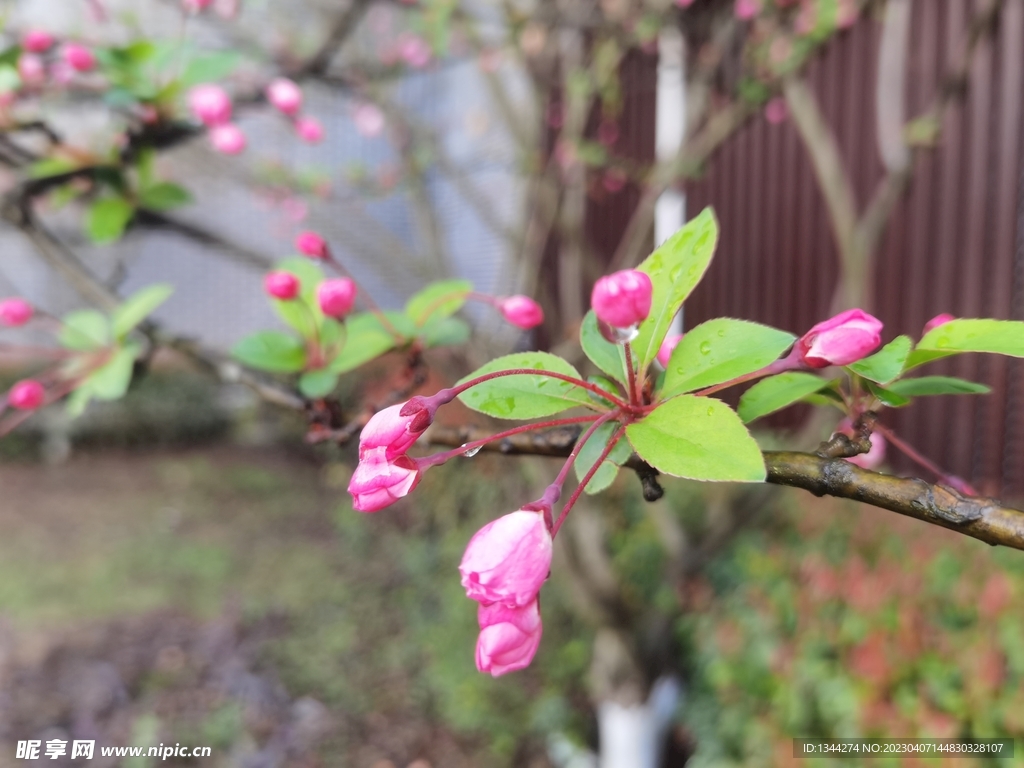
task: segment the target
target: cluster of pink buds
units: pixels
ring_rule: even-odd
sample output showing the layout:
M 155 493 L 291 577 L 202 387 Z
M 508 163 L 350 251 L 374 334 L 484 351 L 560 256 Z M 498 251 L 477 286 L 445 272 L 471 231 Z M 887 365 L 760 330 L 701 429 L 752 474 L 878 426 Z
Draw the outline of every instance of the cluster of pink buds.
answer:
M 90 48 L 70 41 L 57 49 L 55 36 L 44 30 L 32 28 L 23 34 L 21 42 L 22 52 L 17 62 L 17 71 L 23 85 L 28 88 L 39 88 L 45 84 L 48 76 L 56 85 L 65 85 L 72 81 L 77 73 L 91 72 L 96 66 L 96 57 Z
M 279 77 L 271 81 L 265 91 L 266 98 L 273 107 L 291 120 L 295 131 L 299 138 L 308 143 L 318 143 L 324 139 L 324 129 L 321 123 L 313 117 L 300 115 L 304 99 L 301 88 L 293 81 L 287 78 Z
M 231 122 L 232 112 L 232 101 L 227 92 L 216 84 L 204 84 L 194 87 L 189 94 L 189 106 L 194 116 L 208 128 L 209 141 L 214 150 L 223 154 L 235 155 L 244 151 L 247 145 L 246 137 L 239 127 Z

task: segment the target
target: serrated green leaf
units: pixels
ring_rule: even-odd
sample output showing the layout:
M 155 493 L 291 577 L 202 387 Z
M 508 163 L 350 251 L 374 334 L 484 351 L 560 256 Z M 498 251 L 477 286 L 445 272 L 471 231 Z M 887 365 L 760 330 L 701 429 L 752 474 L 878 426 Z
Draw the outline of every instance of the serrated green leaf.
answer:
M 653 286 L 651 310 L 649 316 L 639 327 L 637 336 L 632 343 L 640 370 L 644 370 L 654 359 L 674 317 L 686 299 L 701 279 L 713 257 L 718 237 L 718 224 L 710 206 L 681 228 L 647 258 L 638 268 L 650 276 Z
M 580 338 L 582 349 L 589 359 L 601 370 L 615 380 L 623 382 L 627 381 L 624 351 L 623 346 L 608 341 L 600 334 L 595 313 L 591 309 L 586 315 L 581 325 Z
M 587 377 L 586 381 L 609 393 L 612 397 L 619 398 L 624 397 L 616 383 L 611 379 L 601 376 L 593 375 Z M 588 395 L 593 401 L 604 407 L 610 407 L 614 406 L 614 399 L 603 397 L 589 390 Z
M 131 382 L 134 365 L 138 350 L 132 347 L 124 347 L 117 350 L 109 361 L 90 375 L 87 380 L 91 395 L 100 400 L 117 400 L 124 396 Z
M 428 347 L 449 346 L 454 346 L 465 343 L 470 337 L 471 331 L 469 324 L 460 318 L 454 317 L 447 317 L 439 321 L 433 321 L 425 329 L 423 336 L 424 341 Z
M 667 368 L 662 396 L 666 398 L 728 381 L 761 369 L 776 360 L 796 339 L 792 334 L 752 322 L 719 317 L 701 324 L 685 334 L 673 352 Z
M 883 385 L 887 384 L 895 379 L 902 371 L 913 344 L 909 336 L 900 335 L 873 355 L 851 364 L 848 368 L 862 377 Z
M 740 400 L 738 414 L 745 424 L 800 401 L 804 398 L 829 386 L 831 382 L 809 373 L 792 371 L 763 379 L 745 392 Z
M 902 379 L 888 385 L 888 390 L 904 397 L 908 397 L 955 394 L 987 394 L 992 390 L 986 385 L 954 377 L 936 376 L 926 376 L 916 378 Z
M 405 312 L 415 325 L 421 327 L 450 316 L 463 307 L 472 288 L 472 284 L 465 280 L 446 280 L 432 283 L 412 296 L 406 304 Z
M 100 244 L 116 241 L 123 235 L 124 231 L 134 214 L 134 208 L 129 201 L 121 197 L 110 196 L 99 199 L 91 205 L 86 214 L 86 232 L 93 243 Z
M 459 395 L 459 399 L 472 409 L 503 419 L 532 419 L 551 415 L 578 406 L 594 407 L 586 389 L 555 378 L 539 375 L 520 374 L 499 377 L 474 386 Z M 564 359 L 545 352 L 524 352 L 504 356 L 493 360 L 462 380 L 460 384 L 488 373 L 517 369 L 533 369 L 550 371 L 579 379 L 579 373 Z
M 260 370 L 281 373 L 292 373 L 300 371 L 305 367 L 307 355 L 305 346 L 300 340 L 291 335 L 276 331 L 263 331 L 246 337 L 233 347 L 231 355 L 244 364 Z
M 139 203 L 142 208 L 157 211 L 165 211 L 191 203 L 193 198 L 190 192 L 182 186 L 168 182 L 159 182 L 144 189 L 139 196 Z
M 357 368 L 394 348 L 395 340 L 392 334 L 387 330 L 376 316 L 371 313 L 360 313 L 349 316 L 345 322 L 345 343 L 337 357 L 329 363 L 328 370 L 340 374 Z
M 627 439 L 620 439 L 592 477 L 584 490 L 586 494 L 595 494 L 608 487 L 614 481 L 620 465 L 629 459 L 632 453 L 632 448 Z M 586 474 L 594 464 L 612 436 L 619 428 L 619 423 L 607 422 L 600 426 L 582 447 L 574 463 L 577 480 L 581 482 Z
M 691 395 L 681 395 L 661 404 L 642 420 L 627 427 L 627 437 L 638 455 L 662 473 L 691 479 L 709 481 L 764 482 L 765 477 L 764 461 L 760 450 L 736 413 L 719 400 Z
M 336 387 L 339 375 L 331 370 L 317 370 L 304 373 L 299 379 L 299 389 L 304 396 L 310 399 L 317 399 L 325 397 L 331 393 Z
M 873 395 L 884 405 L 895 408 L 904 406 L 912 402 L 909 398 L 888 389 L 869 380 L 864 382 L 869 392 Z
M 1016 357 L 1024 357 L 1024 321 L 984 319 L 957 319 L 936 327 L 924 336 L 906 362 L 905 371 L 934 360 L 966 352 L 976 352 L 998 354 Z
M 58 335 L 59 342 L 66 348 L 81 351 L 88 351 L 101 348 L 109 344 L 111 340 L 111 331 L 108 319 L 101 313 L 96 310 L 86 309 L 70 313 L 63 318 L 61 329 Z
M 141 289 L 130 296 L 112 312 L 112 331 L 115 338 L 122 339 L 168 299 L 175 289 L 169 284 L 155 284 Z

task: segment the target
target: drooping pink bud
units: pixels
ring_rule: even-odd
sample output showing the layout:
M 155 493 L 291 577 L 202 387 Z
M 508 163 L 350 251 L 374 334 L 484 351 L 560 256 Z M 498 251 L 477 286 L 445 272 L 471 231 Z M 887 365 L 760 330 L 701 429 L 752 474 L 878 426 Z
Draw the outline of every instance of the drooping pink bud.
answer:
M 7 400 L 11 407 L 21 410 L 34 410 L 42 406 L 45 400 L 45 390 L 42 384 L 35 380 L 30 379 L 20 381 L 13 385 L 8 393 Z
M 211 145 L 215 151 L 228 155 L 234 155 L 242 153 L 246 149 L 247 143 L 245 135 L 238 126 L 230 123 L 212 126 L 209 130 L 209 138 Z
M 326 242 L 323 237 L 316 233 L 311 231 L 305 231 L 298 234 L 295 241 L 295 248 L 302 254 L 313 258 L 322 259 L 327 259 L 329 255 L 328 247 Z
M 391 406 L 374 414 L 364 427 L 360 434 L 359 448 L 360 456 L 366 451 L 385 448 L 387 460 L 391 460 L 407 452 L 433 421 L 433 412 L 427 407 L 416 408 L 415 400 Z
M 665 368 L 667 368 L 673 352 L 683 338 L 684 334 L 669 334 L 663 341 L 656 356 L 659 363 Z
M 9 298 L 0 301 L 0 324 L 9 327 L 17 327 L 26 324 L 32 317 L 34 313 L 33 305 L 21 298 Z
M 475 534 L 468 544 L 460 565 L 461 583 L 470 598 L 483 603 L 498 603 L 515 607 L 523 607 L 533 601 L 549 573 L 553 549 L 551 536 L 541 513 L 535 511 L 519 510 L 491 522 Z
M 356 107 L 353 113 L 353 121 L 358 132 L 365 137 L 373 137 L 378 135 L 383 131 L 385 124 L 385 118 L 383 113 L 376 105 L 368 103 L 363 103 Z
M 96 66 L 96 58 L 92 51 L 88 48 L 79 44 L 69 43 L 64 45 L 61 54 L 64 61 L 75 70 L 79 72 L 85 72 L 90 71 Z
M 543 323 L 544 319 L 543 309 L 536 301 L 526 295 L 514 295 L 500 300 L 498 306 L 499 310 L 508 322 L 515 326 L 525 330 L 533 328 Z
M 923 329 L 922 336 L 925 335 L 935 328 L 957 319 L 954 315 L 947 313 L 943 313 L 934 317 L 925 324 Z
M 522 607 L 508 607 L 500 604 L 480 605 L 478 609 L 478 621 L 480 629 L 476 650 L 476 662 L 478 670 L 496 677 L 525 668 L 531 663 L 541 642 L 542 627 L 537 599 Z
M 266 96 L 270 104 L 281 112 L 289 116 L 294 115 L 300 110 L 303 102 L 303 94 L 299 86 L 292 80 L 283 77 L 272 80 L 266 89 Z
M 18 75 L 24 84 L 30 86 L 36 86 L 40 85 L 45 81 L 46 73 L 46 69 L 45 64 L 42 58 L 35 54 L 28 53 L 20 55 L 17 64 Z
M 22 46 L 24 50 L 33 53 L 41 53 L 47 51 L 54 43 L 54 38 L 50 33 L 44 30 L 37 29 L 33 29 L 25 32 L 22 38 Z
M 298 295 L 300 287 L 300 282 L 296 276 L 286 271 L 275 271 L 266 275 L 264 279 L 264 287 L 267 294 L 273 298 L 281 300 L 289 300 L 293 299 Z
M 615 328 L 628 328 L 636 325 L 646 319 L 650 311 L 652 298 L 652 284 L 648 275 L 637 270 L 624 270 L 600 278 L 595 284 L 591 299 L 593 308 L 599 320 Z
M 307 143 L 315 144 L 323 140 L 325 134 L 323 126 L 316 118 L 305 116 L 296 119 L 294 123 L 295 130 L 300 139 Z
M 415 461 L 404 455 L 388 460 L 386 447 L 380 447 L 364 451 L 348 486 L 348 491 L 352 497 L 354 509 L 363 512 L 375 512 L 388 506 L 411 492 L 419 482 L 421 475 Z
M 797 341 L 795 349 L 805 365 L 811 368 L 822 368 L 832 365 L 848 365 L 863 358 L 872 352 L 881 342 L 881 332 L 883 325 L 878 319 L 859 309 L 852 309 L 841 313 L 812 327 L 806 334 Z
M 847 461 L 864 469 L 871 470 L 875 470 L 881 465 L 885 458 L 887 445 L 883 436 L 877 432 L 873 432 L 870 437 L 871 448 L 867 453 L 861 454 L 851 457 L 847 457 Z
M 317 287 L 317 298 L 320 309 L 327 316 L 337 318 L 343 317 L 351 311 L 354 305 L 357 290 L 355 284 L 351 279 L 345 277 L 325 280 Z
M 231 98 L 223 88 L 214 84 L 204 84 L 193 87 L 190 91 L 188 99 L 190 108 L 195 117 L 207 126 L 214 126 L 226 124 L 230 121 L 232 113 L 232 105 Z

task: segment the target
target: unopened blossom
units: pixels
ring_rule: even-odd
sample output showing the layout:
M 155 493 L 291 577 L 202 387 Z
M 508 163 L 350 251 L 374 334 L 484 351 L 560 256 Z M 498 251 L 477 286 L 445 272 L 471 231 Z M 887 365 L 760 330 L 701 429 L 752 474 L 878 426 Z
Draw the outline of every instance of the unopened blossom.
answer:
M 221 125 L 217 125 L 210 128 L 208 134 L 211 145 L 215 151 L 229 155 L 239 154 L 246 149 L 247 143 L 245 135 L 238 126 L 229 123 Z
M 853 309 L 841 313 L 814 326 L 796 342 L 794 350 L 806 366 L 813 368 L 822 368 L 832 365 L 848 365 L 865 357 L 878 347 L 881 342 L 882 323 L 876 318 L 859 309 Z
M 932 318 L 924 325 L 922 335 L 925 335 L 935 328 L 939 327 L 956 319 L 954 315 L 947 313 L 942 313 Z
M 499 603 L 514 607 L 524 607 L 534 600 L 549 573 L 553 548 L 551 536 L 541 512 L 521 509 L 492 521 L 475 534 L 468 544 L 460 565 L 461 582 L 469 597 L 482 603 Z
M 264 279 L 264 287 L 267 294 L 273 298 L 280 300 L 289 300 L 293 299 L 298 295 L 300 287 L 300 282 L 296 276 L 286 271 L 275 271 L 266 275 Z
M 270 104 L 282 113 L 290 116 L 296 114 L 301 108 L 303 101 L 303 95 L 299 86 L 292 80 L 283 77 L 272 80 L 266 89 L 266 96 Z
M 345 277 L 325 280 L 317 287 L 317 301 L 322 312 L 329 317 L 340 318 L 350 313 L 354 305 L 357 290 L 355 283 L 350 279 Z
M 323 237 L 316 233 L 311 231 L 305 231 L 298 234 L 295 241 L 295 246 L 298 251 L 304 255 L 319 259 L 324 259 L 328 258 L 329 253 L 327 244 Z
M 24 50 L 33 53 L 41 53 L 46 51 L 52 47 L 54 43 L 54 38 L 50 33 L 44 30 L 37 29 L 33 29 L 25 32 L 22 38 L 22 46 Z
M 356 107 L 353 113 L 353 122 L 358 132 L 362 135 L 368 137 L 373 137 L 378 135 L 383 131 L 385 124 L 385 118 L 383 113 L 376 105 L 368 103 L 362 103 Z
M 536 301 L 526 295 L 514 295 L 500 300 L 498 304 L 498 309 L 509 323 L 524 330 L 533 328 L 543 323 L 544 319 L 543 309 Z
M 227 92 L 219 86 L 214 84 L 202 84 L 191 89 L 188 98 L 190 109 L 196 118 L 209 127 L 228 123 L 232 115 L 232 104 L 231 99 Z
M 419 482 L 421 474 L 415 461 L 404 455 L 388 460 L 385 446 L 367 450 L 361 457 L 349 484 L 348 491 L 353 499 L 353 507 L 360 512 L 375 512 L 388 506 L 411 492 Z
M 79 44 L 73 43 L 68 43 L 62 47 L 61 54 L 64 61 L 75 70 L 79 72 L 86 72 L 92 70 L 96 64 L 96 58 L 92 51 L 88 48 Z
M 45 390 L 41 382 L 31 379 L 20 381 L 13 385 L 8 393 L 7 401 L 10 406 L 19 410 L 35 410 L 44 404 L 45 398 Z
M 31 304 L 23 299 L 19 298 L 9 298 L 0 301 L 0 324 L 9 327 L 17 327 L 26 324 L 33 316 L 34 310 Z
M 662 367 L 667 368 L 673 352 L 683 338 L 684 334 L 670 334 L 663 340 L 656 357 Z
M 651 307 L 653 286 L 648 275 L 638 270 L 623 270 L 599 279 L 595 284 L 591 299 L 592 306 L 599 320 L 615 328 L 628 328 L 638 324 L 647 318 Z
M 406 453 L 433 421 L 433 411 L 425 406 L 418 406 L 416 399 L 407 402 L 394 405 L 377 412 L 370 419 L 361 431 L 359 441 L 359 452 L 361 456 L 368 451 L 384 448 L 386 458 L 390 460 Z
M 325 134 L 323 126 L 317 118 L 307 117 L 300 117 L 295 120 L 294 125 L 296 133 L 302 141 L 313 144 L 321 142 Z
M 523 607 L 510 607 L 500 604 L 480 605 L 478 611 L 479 635 L 476 648 L 476 664 L 479 671 L 496 677 L 528 667 L 535 655 L 541 641 L 542 627 L 538 601 L 534 600 Z

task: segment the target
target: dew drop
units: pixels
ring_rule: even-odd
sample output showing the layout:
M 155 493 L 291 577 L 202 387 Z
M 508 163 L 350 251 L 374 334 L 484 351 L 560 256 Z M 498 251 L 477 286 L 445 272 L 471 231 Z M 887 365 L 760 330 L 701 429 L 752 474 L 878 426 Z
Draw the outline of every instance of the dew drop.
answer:
M 723 338 L 725 337 L 726 333 L 724 329 L 720 329 L 717 333 L 718 337 Z
M 700 344 L 699 351 L 700 349 L 701 354 L 706 355 L 710 354 L 711 350 L 711 345 L 709 341 L 705 341 Z
M 950 347 L 950 338 L 947 336 L 941 336 L 936 340 L 935 345 L 936 347 L 942 349 Z
M 669 277 L 670 282 L 675 282 L 678 280 L 683 269 L 683 265 L 679 264 L 673 268 L 670 272 Z
M 466 458 L 471 458 L 478 454 L 481 450 L 483 446 L 479 445 L 475 447 L 467 450 L 463 454 Z M 468 444 L 463 444 L 462 448 L 463 447 Z
M 714 413 L 714 408 L 712 407 L 708 407 L 707 411 L 707 415 L 711 417 Z

